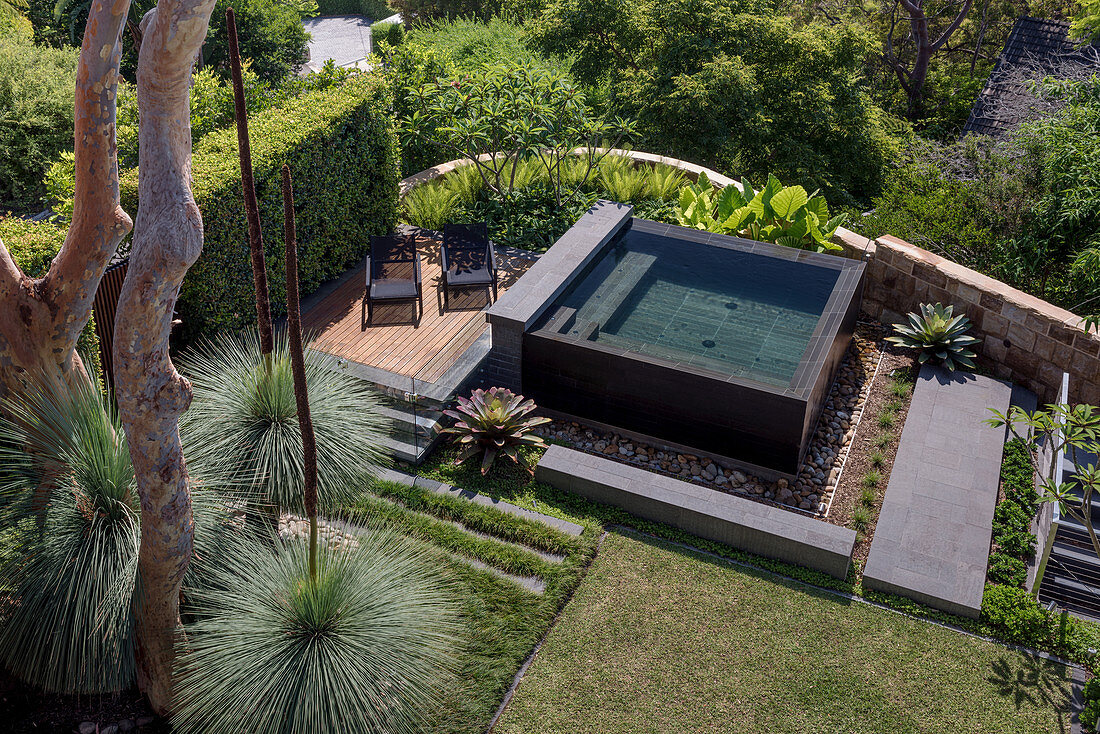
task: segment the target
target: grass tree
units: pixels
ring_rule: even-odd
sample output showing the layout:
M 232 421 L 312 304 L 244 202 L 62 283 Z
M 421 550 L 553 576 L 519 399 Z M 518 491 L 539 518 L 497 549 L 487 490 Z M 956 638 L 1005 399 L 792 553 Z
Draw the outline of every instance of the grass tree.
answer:
M 314 435 L 300 321 L 292 194 L 289 170 L 283 167 L 289 347 L 292 378 L 304 461 L 299 471 L 310 529 L 308 544 L 293 538 L 269 544 L 242 535 L 191 594 L 196 621 L 180 663 L 180 708 L 173 722 L 176 731 L 213 733 L 249 731 L 262 733 L 320 731 L 400 733 L 418 731 L 440 700 L 441 687 L 450 665 L 454 617 L 439 578 L 407 540 L 387 531 L 373 530 L 341 548 L 318 544 L 318 442 Z

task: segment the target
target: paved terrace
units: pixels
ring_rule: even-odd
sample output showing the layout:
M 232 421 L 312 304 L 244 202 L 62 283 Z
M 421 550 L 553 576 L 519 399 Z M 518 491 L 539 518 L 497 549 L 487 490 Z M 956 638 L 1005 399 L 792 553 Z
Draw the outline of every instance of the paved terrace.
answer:
M 979 617 L 990 547 L 993 515 L 997 499 L 1005 431 L 984 424 L 992 409 L 1007 411 L 1012 394 L 1010 385 L 990 378 L 924 366 L 918 378 L 864 572 L 864 585 L 870 589 L 902 595 L 943 611 L 973 618 Z
M 432 383 L 445 373 L 488 328 L 484 311 L 489 299 L 486 290 L 452 291 L 449 309 L 444 313 L 439 285 L 441 274 L 439 241 L 422 235 L 417 241 L 422 263 L 424 314 L 419 326 L 413 324 L 413 307 L 410 303 L 375 304 L 373 324 L 366 327 L 363 322 L 363 305 L 365 290 L 365 263 L 361 263 L 336 281 L 325 286 L 303 302 L 303 329 L 312 336 L 311 348 L 371 368 Z M 499 292 L 501 296 L 533 263 L 528 253 L 498 246 Z

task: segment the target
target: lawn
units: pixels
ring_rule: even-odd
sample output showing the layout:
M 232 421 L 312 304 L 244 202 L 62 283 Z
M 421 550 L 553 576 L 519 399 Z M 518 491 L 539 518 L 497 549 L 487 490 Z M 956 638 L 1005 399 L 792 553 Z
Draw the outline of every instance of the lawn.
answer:
M 843 598 L 627 531 L 608 534 L 588 573 L 531 666 L 494 732 L 501 734 L 680 732 L 891 732 L 1028 732 L 1068 731 L 1068 715 L 1064 713 L 1069 686 L 1067 669 L 942 627 Z

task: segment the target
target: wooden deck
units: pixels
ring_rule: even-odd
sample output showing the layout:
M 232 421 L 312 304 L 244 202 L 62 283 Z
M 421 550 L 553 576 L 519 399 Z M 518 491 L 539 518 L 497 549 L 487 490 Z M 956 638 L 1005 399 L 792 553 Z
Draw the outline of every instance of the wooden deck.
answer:
M 310 346 L 319 351 L 354 362 L 432 383 L 445 373 L 487 328 L 484 311 L 489 302 L 488 292 L 475 290 L 452 292 L 449 309 L 444 313 L 439 285 L 441 274 L 438 242 L 423 237 L 417 244 L 421 256 L 424 310 L 419 326 L 414 325 L 415 305 L 409 303 L 375 304 L 373 323 L 368 326 L 364 321 L 365 274 L 362 265 L 351 273 L 333 290 L 305 308 L 302 318 L 303 329 L 314 336 Z M 503 293 L 534 262 L 519 256 L 502 256 L 498 250 L 499 294 Z

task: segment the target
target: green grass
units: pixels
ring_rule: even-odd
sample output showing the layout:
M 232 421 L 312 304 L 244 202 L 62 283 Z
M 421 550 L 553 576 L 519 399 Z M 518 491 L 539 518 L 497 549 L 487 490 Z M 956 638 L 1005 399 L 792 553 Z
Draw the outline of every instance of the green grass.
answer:
M 891 429 L 895 426 L 896 420 L 896 416 L 894 412 L 889 410 L 885 410 L 878 415 L 877 422 L 879 427 L 883 429 Z
M 875 449 L 868 456 L 871 465 L 877 469 L 882 467 L 885 463 L 886 456 L 882 451 Z
M 874 488 L 866 487 L 861 490 L 860 497 L 860 504 L 867 508 L 873 508 L 877 502 L 877 495 Z
M 391 526 L 424 543 L 425 552 L 434 554 L 450 583 L 450 589 L 461 610 L 465 632 L 458 661 L 457 676 L 447 689 L 445 704 L 430 730 L 450 734 L 481 734 L 496 711 L 512 679 L 580 579 L 595 550 L 599 525 L 589 522 L 581 537 L 574 537 L 538 523 L 464 500 L 398 484 L 379 482 L 353 506 L 341 513 L 345 518 L 367 526 Z M 545 592 L 540 596 L 488 571 L 470 567 L 462 559 L 469 558 L 515 575 L 536 575 L 546 583 Z M 499 540 L 565 556 L 561 563 L 550 563 L 531 551 L 495 541 Z M 462 531 L 454 523 L 492 538 L 485 538 Z
M 861 485 L 865 488 L 875 488 L 881 483 L 881 474 L 878 472 L 873 470 L 868 472 L 861 478 Z
M 612 532 L 605 540 L 587 576 L 549 636 L 495 730 L 501 734 L 738 732 L 744 734 L 786 732 L 1068 732 L 1068 717 L 1064 715 L 1067 669 L 922 621 L 898 615 L 634 534 Z
M 877 436 L 873 443 L 877 449 L 883 450 L 891 444 L 894 438 L 894 434 L 888 431 L 887 431 Z

